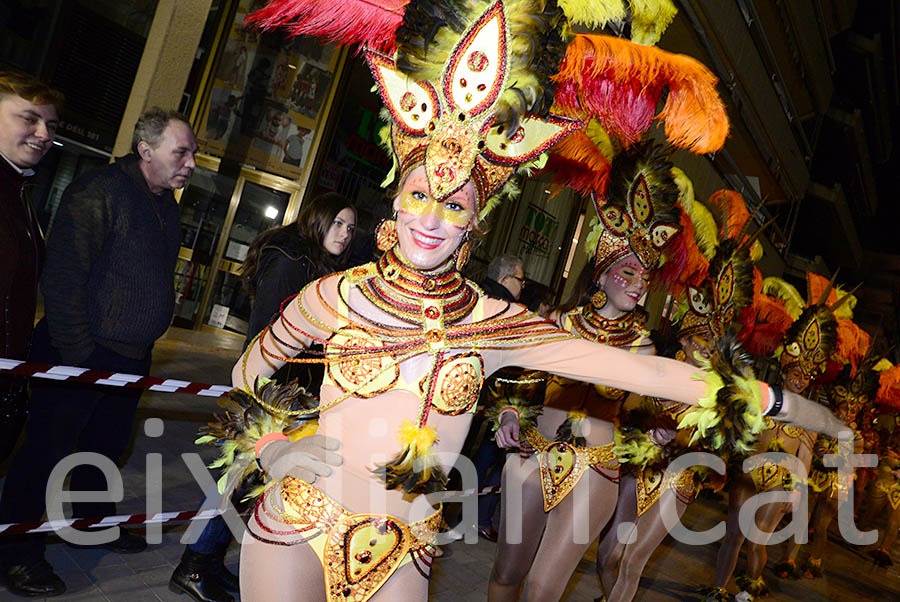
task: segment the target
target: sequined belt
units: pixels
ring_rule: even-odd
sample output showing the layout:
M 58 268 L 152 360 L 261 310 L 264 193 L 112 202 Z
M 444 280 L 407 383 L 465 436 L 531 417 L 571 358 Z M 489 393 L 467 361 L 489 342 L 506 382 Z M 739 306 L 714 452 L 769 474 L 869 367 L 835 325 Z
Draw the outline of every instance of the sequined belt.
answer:
M 544 511 L 548 512 L 562 501 L 574 488 L 588 467 L 613 472 L 618 476 L 619 464 L 613 449 L 614 443 L 597 447 L 578 447 L 562 441 L 549 441 L 540 432 L 533 428 L 529 428 L 524 433 L 527 441 L 535 450 L 538 456 L 544 505 Z
M 427 518 L 408 524 L 392 516 L 383 514 L 354 514 L 309 483 L 292 477 L 286 477 L 281 481 L 280 493 L 285 510 L 266 502 L 269 496 L 278 492 L 278 488 L 271 488 L 257 503 L 254 516 L 258 527 L 274 535 L 309 535 L 305 538 L 294 543 L 308 543 L 319 557 L 323 567 L 328 602 L 364 602 L 370 599 L 400 566 L 412 562 L 424 577 L 428 576 L 420 564 L 429 567 L 435 551 L 434 546 L 436 535 L 443 525 L 442 512 L 440 508 Z M 291 530 L 277 531 L 264 525 L 260 520 L 259 512 L 264 512 L 268 518 L 290 526 Z M 293 545 L 280 541 L 269 541 L 280 545 Z

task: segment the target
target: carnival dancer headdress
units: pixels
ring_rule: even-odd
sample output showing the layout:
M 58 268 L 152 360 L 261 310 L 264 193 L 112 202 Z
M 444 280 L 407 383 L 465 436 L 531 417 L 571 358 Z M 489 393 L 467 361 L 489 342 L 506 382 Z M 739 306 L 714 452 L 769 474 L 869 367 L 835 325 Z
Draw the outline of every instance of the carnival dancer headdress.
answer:
M 782 369 L 787 370 L 794 366 L 799 367 L 803 374 L 813 380 L 822 375 L 825 371 L 827 362 L 838 346 L 838 325 L 835 313 L 844 305 L 851 301 L 852 295 L 844 294 L 838 298 L 832 282 L 814 273 L 807 273 L 808 302 L 803 299 L 794 287 L 779 278 L 771 277 L 764 279 L 762 292 L 782 300 L 785 310 L 795 319 L 784 336 L 780 357 Z
M 699 286 L 688 286 L 685 296 L 685 311 L 678 330 L 678 337 L 697 335 L 715 338 L 721 338 L 730 327 L 737 333 L 741 326 L 740 317 L 743 310 L 752 304 L 754 293 L 754 258 L 758 258 L 756 250 L 760 248 L 757 238 L 762 229 L 748 237 L 746 229 L 752 223 L 743 196 L 733 191 L 721 190 L 714 193 L 705 205 L 695 201 L 689 211 L 693 224 L 698 247 L 705 256 L 712 255 L 708 265 L 706 277 Z
M 579 144 L 562 147 L 558 143 L 575 132 L 591 130 L 591 119 L 622 139 L 624 147 L 634 142 L 651 126 L 659 98 L 667 91 L 666 105 L 658 116 L 672 144 L 705 153 L 722 147 L 728 130 L 727 115 L 715 90 L 716 78 L 696 60 L 609 36 L 570 33 L 569 23 L 600 27 L 611 21 L 630 21 L 632 38 L 643 43 L 654 43 L 676 12 L 670 0 L 636 1 L 608 0 L 586 3 L 550 0 L 474 0 L 462 3 L 445 0 L 276 0 L 247 19 L 266 28 L 286 27 L 291 34 L 319 35 L 341 43 L 365 43 L 366 56 L 390 115 L 390 143 L 400 176 L 424 163 L 433 195 L 440 201 L 471 179 L 475 186 L 480 215 L 484 217 L 517 168 L 543 164 L 547 151 L 562 153 L 570 164 L 609 162 L 597 156 L 579 157 Z

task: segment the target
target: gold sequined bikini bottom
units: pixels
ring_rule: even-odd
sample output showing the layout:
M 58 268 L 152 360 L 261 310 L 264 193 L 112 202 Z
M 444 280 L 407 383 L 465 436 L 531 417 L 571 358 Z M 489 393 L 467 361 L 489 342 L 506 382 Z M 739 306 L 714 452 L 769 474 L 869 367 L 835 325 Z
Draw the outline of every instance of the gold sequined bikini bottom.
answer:
M 614 481 L 618 481 L 619 469 L 618 460 L 613 450 L 615 443 L 597 447 L 577 447 L 565 442 L 547 440 L 540 432 L 533 428 L 528 428 L 523 435 L 538 455 L 544 507 L 544 511 L 548 512 L 561 502 L 574 488 L 589 466 L 605 477 Z
M 434 541 L 443 524 L 440 508 L 427 518 L 408 524 L 390 515 L 378 514 L 354 514 L 307 482 L 291 477 L 284 477 L 280 487 L 272 487 L 259 499 L 255 508 L 253 520 L 262 531 L 277 536 L 277 539 L 268 539 L 250 531 L 255 538 L 265 542 L 280 545 L 308 544 L 318 556 L 323 568 L 328 602 L 365 602 L 375 594 L 398 568 L 411 562 L 427 579 L 435 552 Z M 275 530 L 262 522 L 260 512 L 268 518 L 286 526 L 286 530 Z M 283 511 L 266 499 L 272 495 L 277 495 L 280 490 Z
M 676 474 L 671 474 L 667 471 L 662 471 L 646 469 L 638 472 L 635 476 L 636 484 L 636 499 L 638 516 L 642 515 L 658 501 L 665 490 L 672 489 L 679 500 L 687 504 L 694 500 L 695 492 L 694 469 L 688 469 Z
M 876 487 L 885 494 L 893 510 L 896 510 L 900 505 L 900 481 L 894 478 L 880 478 L 876 483 Z

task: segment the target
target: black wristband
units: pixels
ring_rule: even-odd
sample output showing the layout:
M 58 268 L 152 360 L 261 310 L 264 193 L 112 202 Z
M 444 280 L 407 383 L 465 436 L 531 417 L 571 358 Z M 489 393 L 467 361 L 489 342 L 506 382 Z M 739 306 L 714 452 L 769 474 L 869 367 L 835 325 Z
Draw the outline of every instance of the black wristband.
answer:
M 765 414 L 765 416 L 776 416 L 782 410 L 784 399 L 781 387 L 769 385 L 772 396 L 772 402 L 769 408 Z

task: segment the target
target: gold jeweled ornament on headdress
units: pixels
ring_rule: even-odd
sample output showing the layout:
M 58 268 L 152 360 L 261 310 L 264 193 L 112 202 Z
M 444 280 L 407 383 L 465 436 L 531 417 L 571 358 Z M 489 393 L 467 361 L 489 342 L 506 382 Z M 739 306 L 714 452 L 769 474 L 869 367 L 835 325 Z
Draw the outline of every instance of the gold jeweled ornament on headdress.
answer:
M 656 221 L 648 187 L 645 176 L 640 175 L 632 182 L 624 212 L 621 206 L 606 204 L 605 199 L 591 194 L 600 220 L 604 228 L 600 235 L 596 250 L 597 264 L 594 276 L 599 275 L 617 261 L 631 253 L 635 254 L 644 266 L 651 270 L 658 267 L 663 249 L 679 231 L 679 227 L 674 224 Z
M 677 336 L 682 337 L 698 334 L 721 338 L 738 317 L 741 310 L 753 301 L 753 265 L 746 245 L 739 247 L 731 241 L 725 241 L 719 248 L 710 265 L 710 272 L 707 278 L 699 288 L 688 287 L 687 294 L 688 311 L 683 318 Z
M 546 117 L 526 116 L 520 119 L 515 132 L 505 131 L 505 126 L 493 123 L 499 97 L 507 86 L 510 59 L 506 10 L 502 2 L 498 0 L 461 36 L 443 70 L 439 81 L 415 81 L 400 71 L 393 59 L 372 51 L 366 51 L 366 57 L 382 98 L 392 117 L 391 144 L 402 175 L 424 162 L 432 196 L 437 200 L 444 200 L 470 181 L 474 184 L 479 212 L 484 212 L 488 201 L 513 174 L 518 166 L 538 158 L 545 151 L 566 136 L 584 125 L 581 121 L 552 115 Z

